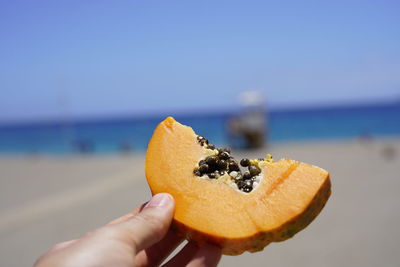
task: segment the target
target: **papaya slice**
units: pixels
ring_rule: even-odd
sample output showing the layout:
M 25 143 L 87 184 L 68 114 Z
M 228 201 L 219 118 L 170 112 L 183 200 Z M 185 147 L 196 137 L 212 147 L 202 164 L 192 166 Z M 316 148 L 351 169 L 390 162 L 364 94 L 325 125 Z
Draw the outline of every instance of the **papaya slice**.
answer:
M 146 176 L 152 194 L 164 192 L 170 193 L 174 197 L 176 204 L 173 225 L 174 229 L 189 240 L 193 240 L 199 244 L 212 243 L 222 248 L 222 253 L 228 255 L 237 255 L 246 251 L 253 252 L 260 251 L 271 242 L 285 241 L 304 228 L 320 213 L 331 193 L 331 185 L 328 172 L 315 166 L 289 159 L 274 161 L 269 157 L 258 160 L 245 159 L 240 162 L 242 166 L 248 167 L 249 170 L 243 171 L 237 166 L 239 162 L 229 155 L 229 150 L 217 149 L 204 138 L 197 135 L 192 129 L 177 122 L 171 116 L 158 125 L 148 145 L 145 168 Z

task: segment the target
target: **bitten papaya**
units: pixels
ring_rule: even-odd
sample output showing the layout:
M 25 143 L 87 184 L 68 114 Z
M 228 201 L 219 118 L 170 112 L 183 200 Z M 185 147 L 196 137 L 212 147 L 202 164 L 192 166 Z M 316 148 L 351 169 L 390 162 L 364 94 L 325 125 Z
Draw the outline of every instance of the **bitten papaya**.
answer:
M 237 161 L 231 154 L 229 149 L 218 149 L 204 137 L 197 135 L 192 129 L 177 122 L 170 116 L 158 125 L 148 145 L 145 170 L 148 183 L 153 194 L 164 192 L 170 193 L 174 197 L 176 204 L 173 226 L 179 233 L 199 244 L 212 243 L 222 248 L 222 254 L 237 255 L 247 251 L 254 252 L 262 250 L 268 243 L 286 240 L 304 228 L 320 213 L 331 193 L 331 185 L 328 172 L 315 166 L 289 159 L 274 160 L 269 156 L 257 160 L 244 159 Z

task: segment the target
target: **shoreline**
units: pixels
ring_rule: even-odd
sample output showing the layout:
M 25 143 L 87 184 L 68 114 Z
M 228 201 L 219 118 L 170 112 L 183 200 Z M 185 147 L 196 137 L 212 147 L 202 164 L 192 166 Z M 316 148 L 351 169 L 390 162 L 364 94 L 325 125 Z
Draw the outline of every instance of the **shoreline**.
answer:
M 235 150 L 236 153 L 251 153 L 254 151 L 259 151 L 279 149 L 287 147 L 302 147 L 307 146 L 330 145 L 342 144 L 346 143 L 350 144 L 359 143 L 364 145 L 396 143 L 400 142 L 400 136 L 376 136 L 369 138 L 364 138 L 360 137 L 356 138 L 345 138 L 313 139 L 278 141 L 268 143 L 267 146 L 253 150 Z M 120 152 L 116 151 L 108 152 L 78 153 L 36 153 L 13 152 L 9 153 L 0 151 L 0 160 L 9 159 L 28 159 L 32 158 L 43 159 L 63 159 L 80 158 L 84 159 L 97 158 L 132 157 L 144 157 L 146 153 L 146 150 L 136 150 L 129 152 Z

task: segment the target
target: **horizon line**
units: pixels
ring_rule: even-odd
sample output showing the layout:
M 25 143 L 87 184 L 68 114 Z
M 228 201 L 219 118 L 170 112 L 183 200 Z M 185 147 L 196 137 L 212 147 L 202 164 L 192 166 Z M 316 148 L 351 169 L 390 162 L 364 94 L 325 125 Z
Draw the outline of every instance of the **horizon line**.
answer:
M 196 109 L 190 110 L 177 109 L 177 110 L 162 111 L 158 110 L 132 113 L 106 114 L 102 115 L 100 114 L 90 115 L 79 117 L 46 117 L 30 119 L 0 120 L 0 127 L 12 127 L 36 125 L 58 124 L 71 123 L 79 123 L 105 121 L 114 121 L 132 119 L 155 119 L 162 116 L 166 116 L 163 113 L 169 116 L 192 117 L 198 117 L 207 116 L 216 113 L 223 115 L 238 113 L 240 109 L 226 108 L 211 108 L 206 111 L 200 111 Z M 297 105 L 277 106 L 264 109 L 267 112 L 282 112 L 299 111 L 316 110 L 339 109 L 382 106 L 400 105 L 400 99 L 390 99 L 392 100 L 384 99 L 386 100 L 374 101 L 358 101 L 341 103 L 317 104 L 306 105 L 302 104 Z

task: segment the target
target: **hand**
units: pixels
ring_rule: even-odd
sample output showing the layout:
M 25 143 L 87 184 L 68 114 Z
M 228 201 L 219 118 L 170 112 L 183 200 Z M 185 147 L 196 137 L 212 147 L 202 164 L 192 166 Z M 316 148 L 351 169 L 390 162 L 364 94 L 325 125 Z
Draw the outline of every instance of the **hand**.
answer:
M 76 267 L 85 266 L 159 266 L 163 260 L 184 240 L 169 229 L 172 220 L 174 208 L 174 199 L 168 194 L 156 194 L 147 204 L 143 204 L 140 208 L 113 221 L 108 224 L 89 233 L 78 239 L 57 244 L 37 260 L 35 267 L 56 266 L 72 266 Z M 190 241 L 184 248 L 165 264 L 165 266 L 216 266 L 221 258 L 221 253 L 220 249 L 214 246 L 210 245 L 199 247 Z

